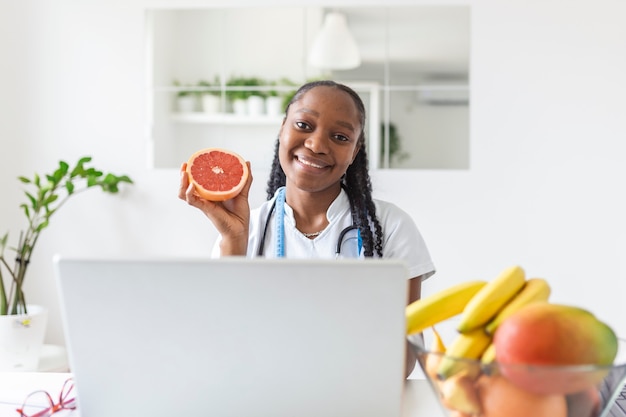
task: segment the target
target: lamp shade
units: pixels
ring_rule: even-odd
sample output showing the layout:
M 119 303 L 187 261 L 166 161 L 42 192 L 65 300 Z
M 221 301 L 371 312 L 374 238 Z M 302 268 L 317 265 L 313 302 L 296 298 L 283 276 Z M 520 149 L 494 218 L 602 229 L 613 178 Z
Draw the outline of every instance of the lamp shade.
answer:
M 329 70 L 344 70 L 356 68 L 361 64 L 361 60 L 358 47 L 347 25 L 345 15 L 335 12 L 326 14 L 322 28 L 313 43 L 309 55 L 309 64 L 317 68 Z

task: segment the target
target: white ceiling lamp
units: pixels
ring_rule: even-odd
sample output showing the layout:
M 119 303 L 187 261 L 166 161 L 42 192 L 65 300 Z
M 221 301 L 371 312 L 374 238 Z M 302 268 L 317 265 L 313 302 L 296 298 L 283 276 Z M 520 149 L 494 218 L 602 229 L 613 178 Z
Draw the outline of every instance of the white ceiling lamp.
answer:
M 347 25 L 345 15 L 337 12 L 331 12 L 326 15 L 323 26 L 313 43 L 309 56 L 309 64 L 320 69 L 331 70 L 344 70 L 356 68 L 361 64 L 361 60 L 358 47 Z

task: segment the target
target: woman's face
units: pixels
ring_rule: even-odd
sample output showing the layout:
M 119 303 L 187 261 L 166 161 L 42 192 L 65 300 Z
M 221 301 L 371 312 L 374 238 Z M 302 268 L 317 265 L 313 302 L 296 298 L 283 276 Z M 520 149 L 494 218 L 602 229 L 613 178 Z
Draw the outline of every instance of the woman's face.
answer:
M 279 160 L 287 179 L 287 183 L 293 184 L 300 189 L 311 192 L 321 191 L 339 185 L 340 180 L 357 154 L 360 148 L 359 140 L 362 130 L 359 113 L 353 99 L 348 93 L 336 88 L 325 86 L 317 86 L 308 91 L 297 101 L 291 104 L 280 132 Z

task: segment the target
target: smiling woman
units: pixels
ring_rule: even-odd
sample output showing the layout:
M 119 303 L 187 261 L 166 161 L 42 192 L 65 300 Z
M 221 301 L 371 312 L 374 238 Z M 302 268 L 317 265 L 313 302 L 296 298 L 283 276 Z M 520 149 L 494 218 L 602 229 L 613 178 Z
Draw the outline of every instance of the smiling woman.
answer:
M 366 118 L 365 107 L 358 94 L 348 86 L 327 80 L 308 82 L 300 87 L 288 105 L 275 147 L 272 169 L 267 184 L 267 201 L 251 212 L 248 201 L 248 194 L 252 180 L 251 175 L 240 194 L 229 200 L 218 203 L 206 200 L 197 195 L 182 169 L 179 198 L 202 211 L 213 223 L 220 235 L 215 245 L 214 256 L 238 256 L 276 258 L 326 259 L 339 258 L 383 258 L 404 260 L 408 268 L 409 303 L 420 298 L 422 280 L 434 274 L 435 268 L 420 233 L 411 217 L 394 204 L 373 198 L 368 166 L 364 127 Z M 415 357 L 406 354 L 406 376 L 410 374 L 415 364 Z
M 350 69 L 319 68 L 310 64 L 309 54 L 329 12 L 325 7 L 275 7 L 150 10 L 147 14 L 148 31 L 150 35 L 148 69 L 154 84 L 149 99 L 153 166 L 157 168 L 177 167 L 179 161 L 194 150 L 205 146 L 227 147 L 242 154 L 253 149 L 252 165 L 269 168 L 271 161 L 264 151 L 274 138 L 282 115 L 262 109 L 252 114 L 234 113 L 230 97 L 252 95 L 258 103 L 261 97 L 280 95 L 284 99 L 292 95 L 296 85 L 315 79 L 333 79 L 351 87 L 362 97 L 369 114 L 369 124 L 365 126 L 370 168 L 468 169 L 469 163 L 468 102 L 469 56 L 469 7 L 461 5 L 447 6 L 422 5 L 399 7 L 333 7 L 332 11 L 341 15 L 358 48 L 361 61 L 358 67 Z M 219 95 L 221 113 L 198 108 L 194 112 L 178 113 L 172 101 L 179 91 L 174 81 L 197 92 Z M 235 84 L 234 79 L 251 81 Z M 399 150 L 393 155 L 389 149 Z

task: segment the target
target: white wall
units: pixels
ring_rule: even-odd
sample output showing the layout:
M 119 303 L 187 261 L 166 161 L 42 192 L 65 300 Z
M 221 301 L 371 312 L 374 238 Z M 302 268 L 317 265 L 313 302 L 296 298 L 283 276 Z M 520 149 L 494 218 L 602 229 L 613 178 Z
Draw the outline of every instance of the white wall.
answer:
M 626 24 L 626 3 L 620 0 L 476 0 L 467 2 L 472 5 L 471 117 L 470 169 L 466 171 L 389 171 L 372 173 L 378 196 L 396 202 L 414 216 L 428 243 L 439 272 L 423 286 L 426 294 L 460 281 L 475 278 L 490 279 L 510 264 L 521 264 L 529 274 L 546 277 L 553 285 L 554 300 L 588 307 L 625 335 L 623 299 L 626 294 L 625 269 L 621 262 L 626 252 L 626 202 L 622 198 L 626 126 Z M 71 256 L 206 256 L 215 233 L 208 221 L 177 198 L 178 170 L 147 170 L 147 144 L 145 127 L 144 8 L 182 5 L 172 0 L 127 0 L 88 2 L 79 1 L 0 0 L 0 190 L 2 196 L 0 234 L 8 227 L 15 236 L 24 223 L 18 206 L 23 199 L 16 176 L 51 170 L 60 158 L 72 161 L 85 154 L 93 155 L 95 166 L 134 177 L 136 185 L 117 197 L 94 192 L 76 198 L 60 211 L 40 239 L 28 277 L 30 301 L 44 304 L 51 309 L 51 322 L 47 338 L 49 343 L 63 343 L 51 257 L 55 253 Z M 262 201 L 266 173 L 256 172 L 253 204 Z M 184 2 L 186 6 L 225 5 L 201 0 Z M 238 0 L 238 6 L 255 3 Z M 319 3 L 299 1 L 295 5 Z

